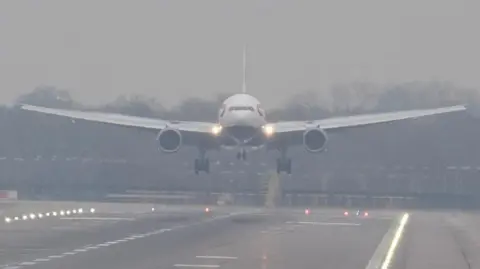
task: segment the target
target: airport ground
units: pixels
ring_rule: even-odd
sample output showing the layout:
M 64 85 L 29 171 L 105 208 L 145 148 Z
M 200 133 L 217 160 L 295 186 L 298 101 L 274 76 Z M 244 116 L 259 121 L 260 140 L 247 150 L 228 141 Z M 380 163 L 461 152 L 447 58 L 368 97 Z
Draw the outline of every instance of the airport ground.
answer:
M 150 204 L 47 202 L 17 202 L 0 204 L 0 214 L 11 221 L 0 223 L 0 269 L 100 268 L 105 269 L 113 268 L 275 268 L 379 268 L 388 258 L 391 268 L 401 269 L 406 268 L 477 268 L 480 264 L 476 250 L 480 244 L 480 215 L 475 212 L 447 211 L 411 211 L 404 227 L 400 224 L 405 215 L 404 211 L 384 210 L 370 210 L 368 216 L 356 215 L 353 209 L 347 217 L 342 209 L 330 209 L 312 208 L 308 215 L 300 208 L 269 209 L 248 207 L 214 206 L 207 213 L 204 206 L 164 206 Z

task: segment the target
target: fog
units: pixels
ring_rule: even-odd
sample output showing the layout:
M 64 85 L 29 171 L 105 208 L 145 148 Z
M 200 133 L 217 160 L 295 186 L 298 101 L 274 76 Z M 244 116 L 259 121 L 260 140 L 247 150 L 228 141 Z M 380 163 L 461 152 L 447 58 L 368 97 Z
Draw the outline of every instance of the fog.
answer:
M 91 193 L 122 191 L 128 189 L 256 192 L 261 190 L 261 182 L 269 171 L 273 170 L 277 153 L 260 151 L 250 153 L 247 164 L 236 161 L 234 151 L 209 152 L 213 168 L 210 175 L 195 176 L 193 172 L 193 160 L 198 154 L 196 149 L 184 147 L 177 154 L 162 154 L 155 143 L 156 133 L 81 121 L 22 111 L 15 107 L 3 107 L 0 114 L 1 137 L 0 142 L 0 168 L 2 172 L 0 188 L 15 188 L 26 192 L 58 194 L 71 197 Z M 480 123 L 475 113 L 475 104 L 469 104 L 469 111 L 354 129 L 330 135 L 330 142 L 325 153 L 309 154 L 301 147 L 291 148 L 290 155 L 293 160 L 293 176 L 282 178 L 285 192 L 368 193 L 406 195 L 445 193 L 475 195 L 480 192 L 477 176 L 480 168 L 480 150 L 478 142 Z M 345 102 L 333 112 L 316 104 L 313 93 L 299 93 L 291 97 L 289 102 L 267 114 L 270 120 L 306 119 L 365 112 L 384 111 L 465 103 L 472 99 L 473 93 L 466 92 L 460 94 L 458 88 L 431 90 L 424 90 L 433 85 L 422 83 L 398 84 L 389 90 L 384 89 L 368 110 Z M 120 97 L 115 102 L 94 108 L 98 110 L 126 113 L 134 115 L 162 117 L 166 119 L 215 120 L 219 100 L 188 99 L 172 109 L 164 109 L 161 102 L 144 96 Z M 18 101 L 39 105 L 68 108 L 93 109 L 71 98 L 68 92 L 51 87 L 41 87 L 31 93 L 19 97 Z M 340 95 L 341 100 L 348 100 L 345 95 Z
M 296 92 L 314 91 L 324 106 L 332 107 L 332 95 L 336 94 L 336 85 L 371 82 L 377 86 L 369 90 L 382 90 L 387 86 L 412 81 L 448 81 L 463 88 L 480 89 L 479 64 L 480 37 L 476 33 L 480 24 L 478 0 L 414 0 L 392 1 L 368 0 L 321 1 L 259 0 L 234 1 L 216 0 L 188 1 L 169 0 L 153 1 L 146 0 L 134 1 L 103 0 L 99 1 L 74 1 L 54 0 L 32 1 L 2 0 L 0 6 L 0 103 L 11 103 L 20 94 L 28 93 L 39 85 L 53 85 L 69 91 L 75 99 L 87 104 L 99 105 L 113 100 L 120 95 L 140 94 L 164 100 L 167 107 L 178 105 L 185 96 L 211 98 L 218 93 L 239 92 L 241 88 L 243 43 L 248 43 L 248 91 L 260 98 L 266 107 L 272 108 L 281 104 Z

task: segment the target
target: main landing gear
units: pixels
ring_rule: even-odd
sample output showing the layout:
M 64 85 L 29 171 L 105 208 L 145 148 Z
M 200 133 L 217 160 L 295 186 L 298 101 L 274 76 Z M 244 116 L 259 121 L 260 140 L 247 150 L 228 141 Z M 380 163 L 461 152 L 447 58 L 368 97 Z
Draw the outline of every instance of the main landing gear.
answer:
M 200 150 L 200 154 L 199 158 L 195 159 L 194 166 L 195 174 L 197 175 L 201 172 L 209 173 L 210 171 L 210 163 L 209 159 L 205 157 L 205 153 L 206 153 L 204 150 Z
M 277 173 L 279 174 L 282 172 L 284 172 L 288 174 L 291 174 L 291 166 L 292 162 L 291 159 L 287 158 L 278 158 L 276 162 L 277 166 Z
M 279 174 L 283 172 L 284 172 L 290 175 L 291 173 L 292 160 L 291 159 L 286 157 L 286 150 L 281 150 L 281 157 L 276 160 L 277 169 L 277 173 Z
M 239 152 L 238 152 L 236 156 L 238 160 L 241 160 L 246 161 L 246 153 L 245 149 L 243 149 Z

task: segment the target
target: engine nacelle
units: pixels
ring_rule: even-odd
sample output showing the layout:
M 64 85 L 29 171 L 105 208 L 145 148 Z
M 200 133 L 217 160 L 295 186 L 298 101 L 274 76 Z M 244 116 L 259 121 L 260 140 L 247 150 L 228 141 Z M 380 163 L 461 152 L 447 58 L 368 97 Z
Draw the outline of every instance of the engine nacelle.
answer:
M 317 153 L 322 151 L 326 148 L 328 137 L 325 131 L 319 128 L 315 128 L 313 129 L 309 129 L 304 132 L 303 137 L 303 143 L 305 147 L 306 150 L 313 153 Z
M 182 145 L 182 136 L 180 132 L 178 130 L 174 129 L 167 128 L 160 131 L 157 137 L 157 139 L 159 146 L 160 150 L 161 150 L 166 153 L 173 153 L 178 151 Z

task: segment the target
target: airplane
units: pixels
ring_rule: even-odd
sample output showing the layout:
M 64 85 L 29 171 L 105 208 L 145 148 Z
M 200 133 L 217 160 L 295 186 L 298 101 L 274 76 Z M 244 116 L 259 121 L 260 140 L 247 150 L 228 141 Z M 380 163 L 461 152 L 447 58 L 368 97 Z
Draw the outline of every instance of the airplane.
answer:
M 276 172 L 291 174 L 292 162 L 287 156 L 287 149 L 292 146 L 303 146 L 309 153 L 319 153 L 326 149 L 328 138 L 328 133 L 343 129 L 390 122 L 401 120 L 465 110 L 466 106 L 460 105 L 431 109 L 411 110 L 383 113 L 367 114 L 329 118 L 311 121 L 293 121 L 267 122 L 266 113 L 258 99 L 247 93 L 246 82 L 246 45 L 243 51 L 243 77 L 242 92 L 228 97 L 222 104 L 218 112 L 218 118 L 216 122 L 171 121 L 160 119 L 139 117 L 110 113 L 57 109 L 23 104 L 19 107 L 24 110 L 76 119 L 142 129 L 156 132 L 156 139 L 160 150 L 166 153 L 175 153 L 184 145 L 197 147 L 199 151 L 199 157 L 195 159 L 194 170 L 197 175 L 201 172 L 210 173 L 210 162 L 206 155 L 207 151 L 225 148 L 234 148 L 238 149 L 236 157 L 240 160 L 246 160 L 246 150 L 252 148 L 256 149 L 264 147 L 268 150 L 279 150 L 280 156 L 276 161 Z

